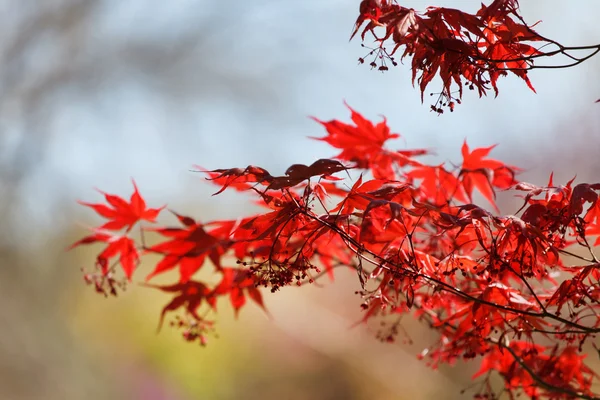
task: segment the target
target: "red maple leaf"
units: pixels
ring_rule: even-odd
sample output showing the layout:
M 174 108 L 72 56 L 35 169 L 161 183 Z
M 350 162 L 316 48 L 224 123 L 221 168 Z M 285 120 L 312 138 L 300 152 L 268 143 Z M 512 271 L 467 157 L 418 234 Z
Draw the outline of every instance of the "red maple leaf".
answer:
M 231 185 L 238 190 L 245 190 L 250 187 L 247 183 L 255 183 L 266 184 L 272 181 L 274 179 L 268 171 L 260 167 L 249 165 L 245 169 L 239 168 L 223 169 L 219 169 L 211 171 L 202 171 L 209 174 L 210 177 L 206 179 L 222 186 L 222 188 L 212 195 L 218 195 Z
M 401 6 L 394 1 L 364 0 L 360 6 L 360 13 L 351 36 L 351 40 L 363 24 L 367 23 L 361 34 L 364 43 L 366 33 L 371 33 L 379 44 L 378 48 L 372 49 L 366 57 L 373 56 L 373 61 L 368 65 L 380 71 L 387 71 L 390 65 L 397 66 L 394 55 L 398 49 L 405 47 L 400 58 L 411 57 L 412 83 L 418 83 L 422 99 L 429 84 L 438 75 L 442 82 L 442 91 L 432 110 L 443 114 L 442 106 L 446 106 L 452 111 L 462 97 L 464 82 L 472 90 L 477 89 L 480 97 L 488 93 L 489 83 L 497 96 L 498 92 L 497 80 L 510 72 L 522 78 L 531 89 L 535 91 L 527 75 L 528 70 L 535 68 L 534 61 L 541 56 L 551 56 L 524 42 L 549 42 L 523 22 L 518 12 L 517 0 L 498 0 L 487 6 L 483 5 L 477 14 L 470 14 L 460 10 L 441 7 L 430 7 L 423 13 Z M 384 36 L 374 31 L 378 26 L 385 30 Z M 358 63 L 365 64 L 365 58 L 360 57 Z
M 386 179 L 395 179 L 395 174 L 392 167 L 396 162 L 399 166 L 412 165 L 419 165 L 416 161 L 412 160 L 411 156 L 427 154 L 427 150 L 421 149 L 414 151 L 400 151 L 396 152 L 382 149 L 386 141 L 401 137 L 396 133 L 391 133 L 385 118 L 377 124 L 372 123 L 346 104 L 351 113 L 351 118 L 354 125 L 344 123 L 338 120 L 322 121 L 313 117 L 313 119 L 325 127 L 328 133 L 326 137 L 314 139 L 323 141 L 343 151 L 335 157 L 340 160 L 355 162 L 358 168 L 371 169 L 375 178 Z
M 455 174 L 446 170 L 443 165 L 435 166 L 422 165 L 411 169 L 406 175 L 414 186 L 419 189 L 419 194 L 425 199 L 433 199 L 435 204 L 441 205 L 446 203 L 452 199 L 463 202 L 467 200 L 462 186 Z M 415 180 L 420 181 L 419 185 L 414 183 Z
M 514 178 L 516 167 L 508 166 L 497 160 L 486 158 L 495 145 L 489 147 L 470 150 L 465 139 L 462 148 L 463 163 L 460 173 L 464 190 L 470 201 L 472 201 L 473 188 L 477 188 L 480 192 L 492 205 L 498 211 L 495 201 L 495 188 L 502 189 L 507 189 L 516 184 L 517 182 Z
M 159 322 L 158 330 L 160 330 L 167 312 L 176 310 L 183 306 L 189 314 L 198 321 L 204 320 L 198 313 L 198 309 L 204 300 L 213 310 L 216 305 L 216 299 L 213 295 L 213 292 L 203 283 L 195 281 L 189 281 L 172 285 L 156 285 L 144 284 L 145 286 L 158 289 L 164 292 L 171 293 L 177 293 L 177 295 L 162 309 Z
M 107 247 L 97 256 L 97 265 L 100 266 L 103 275 L 109 274 L 109 262 L 112 257 L 119 255 L 119 261 L 126 276 L 130 282 L 135 268 L 139 262 L 139 255 L 134 242 L 131 238 L 124 236 L 114 235 L 102 232 L 96 228 L 93 234 L 85 237 L 69 247 L 71 249 L 80 245 L 89 244 L 99 242 L 108 243 Z
M 148 248 L 147 252 L 160 254 L 165 257 L 158 263 L 153 271 L 147 276 L 146 280 L 150 280 L 154 276 L 172 269 L 179 265 L 180 277 L 180 283 L 187 282 L 195 272 L 201 268 L 207 256 L 217 268 L 220 268 L 220 258 L 225 251 L 226 243 L 218 238 L 205 231 L 203 224 L 197 222 L 192 218 L 180 215 L 172 212 L 184 226 L 183 228 L 164 228 L 148 229 L 162 235 L 170 239 Z
M 237 317 L 239 310 L 243 307 L 246 302 L 244 292 L 257 304 L 264 310 L 266 311 L 260 291 L 256 287 L 255 281 L 248 270 L 231 268 L 222 268 L 223 278 L 219 285 L 213 290 L 214 295 L 223 295 L 229 293 L 232 306 L 233 306 L 236 317 Z
M 120 197 L 100 191 L 104 196 L 109 205 L 101 204 L 95 204 L 79 201 L 79 204 L 90 207 L 96 211 L 101 216 L 110 220 L 98 229 L 119 230 L 126 227 L 128 232 L 138 221 L 145 220 L 149 222 L 154 222 L 159 213 L 165 206 L 158 208 L 147 208 L 145 201 L 139 192 L 134 180 L 133 182 L 134 189 L 134 193 L 132 194 L 129 202 Z

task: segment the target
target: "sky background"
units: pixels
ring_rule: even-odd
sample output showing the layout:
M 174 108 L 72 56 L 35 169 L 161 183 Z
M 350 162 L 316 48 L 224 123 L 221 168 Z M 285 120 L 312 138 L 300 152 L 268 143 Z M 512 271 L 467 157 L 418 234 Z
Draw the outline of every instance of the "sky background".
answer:
M 335 154 L 324 144 L 306 138 L 323 134 L 322 128 L 307 117 L 312 115 L 324 119 L 349 119 L 343 100 L 372 120 L 385 114 L 392 129 L 403 136 L 397 147 L 432 147 L 442 160 L 456 160 L 462 140 L 466 138 L 473 147 L 499 143 L 496 155 L 543 175 L 548 173 L 547 156 L 556 157 L 555 149 L 584 141 L 598 143 L 597 135 L 583 130 L 578 123 L 584 119 L 598 123 L 598 111 L 592 102 L 599 96 L 598 59 L 568 70 L 536 70 L 530 77 L 539 94 L 535 95 L 515 76 L 500 80 L 500 97 L 479 99 L 467 90 L 463 104 L 453 113 L 439 116 L 429 111 L 429 97 L 421 104 L 418 91 L 411 86 L 409 68 L 402 66 L 382 74 L 356 62 L 365 52 L 356 40 L 347 42 L 358 8 L 353 1 L 328 1 L 278 2 L 265 0 L 249 2 L 229 1 L 216 2 L 105 1 L 95 10 L 77 58 L 85 72 L 77 79 L 53 90 L 43 132 L 52 138 L 40 153 L 41 158 L 22 187 L 25 215 L 52 214 L 56 218 L 70 201 L 94 198 L 94 186 L 110 192 L 127 193 L 133 177 L 151 202 L 222 202 L 205 196 L 213 189 L 201 183 L 198 175 L 188 172 L 194 163 L 213 169 L 257 164 L 281 174 L 291 163 L 305 163 Z M 596 17 L 600 3 L 590 0 L 565 7 L 562 1 L 522 1 L 522 13 L 528 21 L 541 20 L 539 31 L 566 44 L 588 44 L 600 41 Z M 31 65 L 42 65 L 58 55 L 49 36 L 47 47 L 40 45 L 31 57 Z M 475 11 L 478 1 L 448 1 L 436 3 Z M 422 10 L 429 2 L 413 1 L 405 4 Z M 28 134 L 15 128 L 14 137 Z M 155 41 L 153 51 L 148 51 L 148 42 Z M 434 81 L 427 90 L 438 91 Z

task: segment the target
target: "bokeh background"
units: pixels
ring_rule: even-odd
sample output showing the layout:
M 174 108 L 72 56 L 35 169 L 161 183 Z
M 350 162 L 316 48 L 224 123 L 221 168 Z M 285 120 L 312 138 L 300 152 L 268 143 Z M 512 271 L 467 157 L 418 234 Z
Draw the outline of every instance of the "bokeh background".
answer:
M 551 170 L 562 183 L 576 174 L 580 180 L 600 181 L 600 105 L 592 103 L 600 97 L 600 57 L 568 70 L 537 70 L 530 75 L 538 94 L 534 94 L 516 77 L 500 80 L 500 97 L 479 99 L 469 91 L 453 114 L 435 115 L 410 83 L 410 70 L 401 66 L 384 74 L 356 65 L 365 50 L 348 39 L 357 12 L 358 0 L 251 1 L 65 0 L 1 0 L 0 43 L 0 399 L 132 399 L 165 400 L 206 399 L 400 399 L 471 398 L 459 392 L 468 386 L 473 367 L 460 366 L 433 371 L 414 357 L 435 338 L 413 321 L 406 320 L 407 339 L 393 345 L 379 343 L 365 327 L 350 328 L 360 317 L 353 274 L 340 272 L 335 283 L 284 291 L 265 298 L 271 318 L 249 304 L 236 322 L 228 305 L 220 305 L 219 339 L 211 338 L 207 349 L 184 343 L 177 332 L 166 329 L 156 336 L 159 310 L 168 297 L 136 286 L 118 298 L 103 299 L 83 284 L 80 268 L 92 265 L 94 248 L 65 253 L 65 248 L 97 220 L 75 200 L 99 201 L 95 187 L 128 197 L 133 177 L 150 205 L 164 205 L 203 220 L 238 216 L 250 212 L 245 197 L 227 194 L 211 198 L 214 189 L 188 170 L 193 163 L 216 169 L 258 164 L 277 174 L 293 163 L 310 163 L 335 151 L 305 137 L 322 135 L 321 128 L 308 117 L 348 119 L 344 100 L 371 119 L 385 115 L 394 131 L 404 135 L 395 145 L 435 148 L 438 161 L 457 160 L 464 137 L 475 147 L 499 143 L 495 156 L 525 169 L 522 180 L 545 183 Z M 600 43 L 599 1 L 522 0 L 522 13 L 530 23 L 541 18 L 540 33 L 570 45 Z M 422 10 L 429 5 L 444 5 L 476 11 L 479 1 L 407 1 L 402 4 Z M 513 202 L 504 203 L 505 212 L 515 211 Z

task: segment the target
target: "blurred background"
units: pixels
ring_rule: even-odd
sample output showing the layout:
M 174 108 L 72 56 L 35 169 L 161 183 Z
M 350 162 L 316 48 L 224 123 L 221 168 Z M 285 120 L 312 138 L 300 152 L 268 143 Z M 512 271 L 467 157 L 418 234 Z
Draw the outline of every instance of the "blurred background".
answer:
M 194 163 L 213 169 L 256 164 L 280 174 L 292 163 L 307 163 L 336 154 L 324 144 L 305 138 L 324 134 L 308 116 L 349 120 L 343 100 L 372 120 L 384 114 L 393 130 L 403 135 L 394 145 L 435 148 L 438 161 L 460 161 L 460 147 L 465 137 L 473 147 L 499 143 L 494 156 L 525 169 L 522 180 L 545 183 L 552 170 L 558 183 L 577 175 L 579 180 L 600 182 L 600 107 L 592 102 L 600 97 L 600 57 L 567 70 L 536 70 L 530 74 L 537 95 L 515 76 L 500 80 L 500 97 L 479 99 L 470 91 L 452 115 L 430 113 L 428 97 L 421 105 L 419 92 L 411 87 L 409 68 L 401 66 L 384 74 L 357 65 L 357 58 L 365 55 L 358 42 L 347 43 L 358 8 L 358 0 L 251 1 L 63 0 L 1 0 L 0 71 L 0 380 L 0 399 L 138 399 L 161 400 L 210 399 L 406 399 L 471 398 L 459 392 L 469 385 L 472 366 L 432 370 L 414 357 L 435 338 L 414 321 L 406 320 L 407 337 L 392 345 L 379 343 L 367 328 L 350 328 L 360 317 L 354 275 L 341 270 L 335 283 L 289 290 L 265 298 L 271 319 L 251 304 L 243 309 L 237 322 L 227 304 L 220 305 L 219 338 L 210 338 L 207 349 L 185 343 L 178 332 L 167 329 L 156 335 L 159 310 L 168 297 L 134 285 L 119 298 L 104 299 L 83 284 L 80 268 L 91 266 L 96 248 L 65 252 L 65 248 L 98 221 L 75 200 L 100 201 L 94 187 L 124 196 L 130 195 L 132 177 L 152 207 L 168 203 L 169 207 L 203 220 L 238 216 L 250 212 L 245 197 L 227 193 L 216 198 L 209 196 L 215 189 L 189 170 Z M 527 21 L 543 20 L 538 31 L 569 46 L 600 43 L 599 1 L 581 0 L 569 7 L 563 0 L 523 0 L 521 9 Z M 402 4 L 421 10 L 430 5 L 452 6 L 475 12 L 479 1 L 407 1 Z M 515 212 L 514 204 L 506 202 L 504 212 Z

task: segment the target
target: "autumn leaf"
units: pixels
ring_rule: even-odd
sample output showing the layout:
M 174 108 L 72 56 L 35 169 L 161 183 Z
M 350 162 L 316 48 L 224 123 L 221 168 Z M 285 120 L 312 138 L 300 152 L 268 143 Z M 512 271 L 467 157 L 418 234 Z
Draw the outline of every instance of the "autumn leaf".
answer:
M 203 265 L 207 256 L 218 270 L 221 266 L 220 259 L 230 244 L 228 240 L 223 240 L 206 232 L 204 225 L 191 218 L 174 213 L 184 227 L 180 228 L 160 228 L 148 229 L 167 238 L 165 241 L 146 248 L 147 253 L 161 254 L 164 258 L 157 264 L 152 272 L 146 277 L 147 281 L 160 274 L 179 266 L 181 284 L 187 282 Z
M 376 125 L 372 123 L 346 104 L 346 106 L 351 112 L 351 118 L 354 125 L 349 125 L 337 120 L 333 120 L 325 122 L 313 117 L 313 119 L 324 126 L 328 132 L 328 136 L 324 138 L 313 138 L 319 140 L 324 141 L 336 148 L 344 150 L 337 158 L 344 160 L 353 161 L 353 159 L 359 157 L 361 151 L 366 150 L 370 152 L 381 149 L 387 140 L 400 137 L 400 135 L 395 133 L 391 133 L 385 119 Z
M 381 15 L 381 0 L 362 0 L 360 4 L 360 14 L 355 23 L 353 31 L 351 35 L 350 40 L 354 37 L 360 28 L 360 27 L 365 21 L 369 20 L 370 22 L 366 29 L 372 28 L 378 25 L 377 21 Z
M 491 87 L 498 96 L 498 79 L 511 73 L 523 79 L 530 89 L 536 92 L 528 76 L 528 70 L 535 68 L 535 61 L 543 56 L 553 56 L 554 52 L 544 53 L 542 45 L 534 47 L 526 42 L 547 44 L 551 43 L 524 23 L 518 11 L 518 1 L 498 0 L 487 6 L 483 4 L 475 15 L 460 10 L 441 7 L 428 7 L 425 12 L 420 13 L 391 1 L 373 1 L 361 1 L 360 13 L 351 36 L 351 40 L 366 22 L 360 38 L 365 42 L 367 33 L 371 33 L 380 47 L 370 51 L 367 57 L 361 57 L 358 62 L 367 64 L 379 71 L 387 71 L 390 64 L 396 66 L 400 64 L 393 57 L 400 48 L 401 58 L 411 58 L 412 82 L 418 84 L 423 102 L 426 89 L 436 76 L 442 79 L 442 90 L 436 103 L 431 106 L 433 110 L 441 114 L 444 106 L 453 111 L 456 104 L 460 104 L 464 85 L 477 92 L 481 98 Z M 376 27 L 385 28 L 385 35 L 375 31 Z M 373 58 L 372 63 L 365 62 L 369 56 Z
M 459 176 L 462 182 L 462 186 L 470 201 L 472 202 L 472 195 L 475 188 L 490 202 L 494 208 L 498 211 L 495 201 L 495 189 L 507 189 L 517 183 L 514 179 L 515 167 L 508 166 L 497 160 L 486 158 L 491 151 L 495 146 L 474 149 L 471 152 L 465 139 L 462 148 L 463 161 Z
M 311 137 L 317 140 L 323 141 L 343 151 L 334 158 L 344 161 L 354 162 L 358 168 L 371 169 L 375 178 L 382 179 L 394 179 L 396 176 L 393 169 L 394 164 L 401 167 L 420 164 L 411 157 L 428 154 L 427 150 L 423 149 L 403 151 L 388 151 L 383 148 L 384 144 L 391 139 L 400 138 L 399 134 L 391 133 L 385 118 L 379 124 L 374 124 L 346 104 L 351 113 L 351 118 L 353 125 L 344 123 L 338 120 L 322 121 L 313 117 L 314 120 L 324 126 L 329 136 L 321 138 Z
M 424 165 L 415 167 L 406 173 L 406 177 L 413 186 L 418 188 L 418 193 L 421 198 L 433 199 L 434 203 L 439 205 L 448 203 L 451 198 L 464 203 L 467 199 L 464 189 L 458 177 L 452 172 L 446 170 L 443 165 L 434 166 Z
M 164 207 L 156 208 L 147 208 L 145 201 L 139 192 L 134 180 L 133 182 L 134 190 L 129 202 L 120 197 L 99 191 L 104 195 L 108 205 L 102 204 L 94 204 L 79 201 L 79 204 L 90 207 L 101 216 L 110 220 L 98 228 L 100 229 L 111 230 L 119 230 L 126 227 L 128 232 L 138 222 L 142 220 L 150 222 L 155 222 L 157 216 Z
M 227 294 L 229 294 L 231 303 L 234 309 L 235 316 L 237 317 L 239 310 L 243 307 L 246 302 L 245 293 L 258 305 L 265 311 L 266 311 L 260 291 L 256 287 L 255 281 L 249 271 L 247 270 L 231 268 L 222 268 L 223 278 L 217 287 L 213 290 L 213 294 L 217 296 Z
M 213 194 L 214 195 L 219 194 L 232 185 L 238 190 L 246 190 L 248 183 L 255 183 L 268 184 L 274 179 L 268 171 L 260 167 L 250 165 L 244 169 L 238 168 L 224 169 L 220 169 L 209 171 L 201 171 L 209 174 L 209 178 L 206 179 L 222 186 L 220 190 Z
M 110 259 L 118 255 L 121 266 L 128 280 L 131 281 L 132 276 L 135 269 L 139 262 L 139 255 L 137 249 L 133 240 L 126 236 L 114 235 L 103 232 L 99 229 L 95 229 L 93 234 L 85 237 L 71 245 L 69 249 L 72 249 L 78 246 L 100 242 L 107 243 L 106 247 L 97 257 L 97 263 L 101 268 L 104 275 L 109 274 L 109 265 Z
M 167 312 L 174 311 L 182 307 L 194 318 L 198 321 L 204 320 L 198 313 L 198 309 L 205 301 L 213 310 L 216 305 L 216 299 L 213 295 L 213 292 L 203 283 L 195 281 L 190 281 L 171 285 L 159 285 L 143 284 L 144 286 L 157 289 L 167 293 L 173 293 L 177 295 L 166 305 L 162 308 L 158 328 L 159 332 L 164 321 Z
M 287 169 L 284 176 L 274 177 L 267 187 L 267 190 L 279 190 L 289 188 L 298 185 L 298 184 L 315 176 L 319 176 L 323 179 L 332 179 L 331 175 L 337 172 L 344 171 L 350 169 L 351 167 L 344 166 L 340 161 L 327 159 L 320 159 L 308 166 L 301 164 L 294 164 Z

